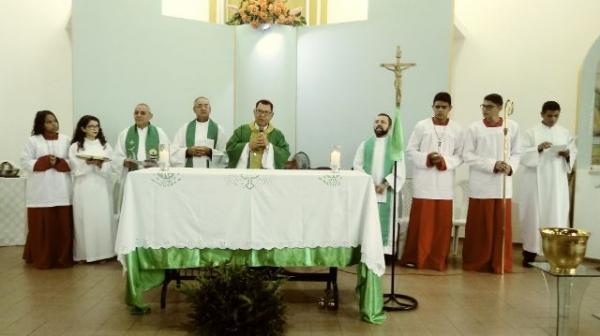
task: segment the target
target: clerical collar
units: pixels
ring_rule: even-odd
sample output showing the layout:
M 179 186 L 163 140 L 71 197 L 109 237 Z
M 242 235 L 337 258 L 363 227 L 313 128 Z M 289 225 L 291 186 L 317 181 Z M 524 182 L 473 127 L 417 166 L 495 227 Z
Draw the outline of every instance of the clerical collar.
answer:
M 56 133 L 44 131 L 42 134 L 45 140 L 57 140 L 58 138 L 58 133 Z
M 432 117 L 432 121 L 434 125 L 439 126 L 447 126 L 448 124 L 450 119 L 448 118 L 444 121 L 442 121 L 434 117 Z
M 495 122 L 489 121 L 488 120 L 484 118 L 483 121 L 484 125 L 487 127 L 500 127 L 503 125 L 503 121 L 502 117 L 498 117 L 500 118 Z

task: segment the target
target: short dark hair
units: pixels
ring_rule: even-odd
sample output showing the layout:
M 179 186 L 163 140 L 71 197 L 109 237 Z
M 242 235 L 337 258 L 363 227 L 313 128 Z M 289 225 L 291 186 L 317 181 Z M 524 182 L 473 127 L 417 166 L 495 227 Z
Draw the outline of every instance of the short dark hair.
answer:
M 260 99 L 262 100 L 258 100 L 255 105 L 255 108 L 257 108 L 259 104 L 268 105 L 271 107 L 271 112 L 273 112 L 274 108 L 273 103 L 270 101 L 266 99 Z
M 484 100 L 490 101 L 497 105 L 498 106 L 503 106 L 503 100 L 502 96 L 496 93 L 492 93 L 487 95 L 484 97 Z
M 433 103 L 434 103 L 437 101 L 447 102 L 451 107 L 452 104 L 451 100 L 451 96 L 449 93 L 445 92 L 439 92 L 434 96 Z
M 44 132 L 44 128 L 45 120 L 47 115 L 51 115 L 58 121 L 54 113 L 49 110 L 42 110 L 37 112 L 35 117 L 32 130 L 31 135 L 36 135 L 43 134 Z
M 561 109 L 561 108 L 558 102 L 554 101 L 547 101 L 543 104 L 541 112 L 542 114 L 548 111 L 560 111 Z
M 387 117 L 387 118 L 389 122 L 389 127 L 393 126 L 392 125 L 392 118 L 390 117 L 391 116 L 385 113 L 380 113 L 376 116 L 383 116 Z

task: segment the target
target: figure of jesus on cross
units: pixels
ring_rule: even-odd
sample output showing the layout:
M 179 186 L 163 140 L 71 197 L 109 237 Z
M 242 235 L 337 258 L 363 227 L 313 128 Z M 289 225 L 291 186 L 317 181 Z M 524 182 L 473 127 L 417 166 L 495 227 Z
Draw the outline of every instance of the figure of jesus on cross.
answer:
M 403 71 L 417 64 L 413 63 L 401 63 L 401 51 L 400 46 L 397 46 L 396 55 L 396 63 L 381 64 L 381 66 L 389 70 L 394 72 L 395 76 L 394 87 L 395 85 L 396 99 L 396 107 L 399 108 L 401 101 L 401 91 L 402 71 Z

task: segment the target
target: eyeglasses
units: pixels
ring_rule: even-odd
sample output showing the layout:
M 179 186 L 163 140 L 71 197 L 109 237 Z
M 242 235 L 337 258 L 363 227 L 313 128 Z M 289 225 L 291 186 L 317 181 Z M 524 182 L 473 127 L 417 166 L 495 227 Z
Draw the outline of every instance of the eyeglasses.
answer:
M 268 111 L 255 109 L 254 113 L 261 115 L 268 115 L 272 113 L 271 111 Z
M 494 108 L 495 107 L 497 107 L 497 105 L 491 104 L 481 104 L 480 107 L 485 110 L 490 110 Z

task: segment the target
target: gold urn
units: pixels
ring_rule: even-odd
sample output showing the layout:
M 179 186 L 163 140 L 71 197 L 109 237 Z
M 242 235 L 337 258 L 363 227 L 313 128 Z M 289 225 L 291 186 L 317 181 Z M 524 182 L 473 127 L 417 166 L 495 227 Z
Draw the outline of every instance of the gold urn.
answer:
M 575 274 L 576 268 L 584 260 L 588 240 L 590 233 L 581 230 L 569 228 L 542 228 L 540 231 L 542 238 L 542 242 L 543 252 L 545 257 L 549 263 L 551 272 L 565 274 Z

